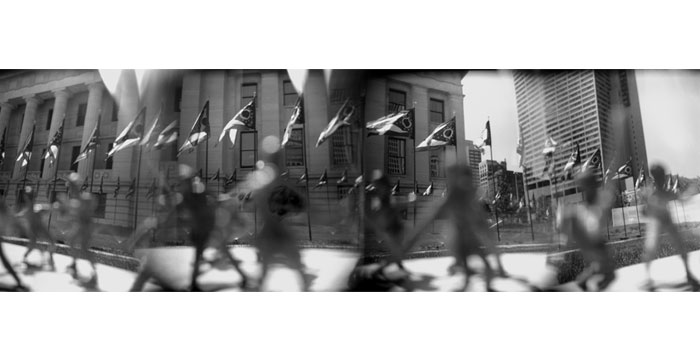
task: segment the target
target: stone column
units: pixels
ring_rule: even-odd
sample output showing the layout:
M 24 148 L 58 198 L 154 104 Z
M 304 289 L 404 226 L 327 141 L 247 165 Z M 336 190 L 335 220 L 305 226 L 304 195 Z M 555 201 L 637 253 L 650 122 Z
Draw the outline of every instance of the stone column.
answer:
M 0 103 L 0 136 L 2 136 L 1 132 L 7 127 L 12 111 L 16 108 L 15 105 L 11 104 L 12 103 L 2 102 L 4 103 Z
M 67 90 L 63 89 L 54 91 L 54 105 L 48 141 L 52 140 L 54 135 L 62 124 L 64 119 L 70 94 Z M 55 168 L 49 168 L 49 162 L 47 161 L 43 172 L 44 176 L 43 179 L 50 179 L 54 177 Z M 61 151 L 67 151 L 63 149 L 59 149 L 59 158 Z M 58 158 L 54 166 L 58 167 Z M 48 147 L 49 143 L 47 143 L 47 149 Z
M 261 75 L 260 89 L 258 93 L 258 99 L 260 111 L 258 118 L 258 127 L 259 131 L 258 138 L 258 157 L 262 160 L 265 156 L 262 148 L 263 140 L 266 136 L 272 135 L 276 137 L 281 141 L 283 130 L 280 125 L 280 81 L 278 72 L 270 71 L 272 72 L 263 72 Z M 277 164 L 279 167 L 283 164 Z
M 429 97 L 426 88 L 412 84 L 411 90 L 412 98 L 415 108 L 415 139 L 412 150 L 415 151 L 415 147 L 428 136 L 430 132 L 429 125 Z M 429 163 L 430 151 L 416 152 L 416 174 L 417 180 L 422 189 L 428 186 L 430 182 L 430 167 Z
M 24 149 L 23 147 L 35 124 L 35 120 L 38 107 L 42 100 L 33 95 L 31 95 L 24 98 L 26 102 L 26 107 L 23 119 L 16 157 L 18 156 Z M 15 167 L 14 177 L 20 176 L 24 176 L 24 171 L 18 171 L 22 168 L 16 162 Z M 42 154 L 32 154 L 33 160 L 37 158 Z M 17 157 L 14 159 L 6 159 L 6 161 L 15 161 Z
M 100 82 L 88 84 L 89 92 L 81 145 L 81 150 L 85 148 L 96 125 L 99 119 L 102 102 L 102 97 L 104 90 L 104 85 Z M 104 156 L 100 156 L 98 155 L 106 153 L 106 149 L 98 149 L 86 159 L 78 163 L 78 172 L 82 179 L 91 176 L 94 161 L 104 161 Z M 98 158 L 93 159 L 94 155 Z M 54 114 L 57 112 L 54 109 Z M 99 128 L 98 130 L 98 137 L 99 135 Z

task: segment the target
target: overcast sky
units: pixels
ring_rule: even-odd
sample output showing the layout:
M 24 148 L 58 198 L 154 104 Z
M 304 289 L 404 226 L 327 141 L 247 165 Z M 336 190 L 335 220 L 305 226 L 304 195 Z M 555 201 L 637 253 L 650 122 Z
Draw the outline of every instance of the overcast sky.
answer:
M 640 96 L 641 110 L 649 163 L 662 162 L 673 172 L 688 177 L 700 177 L 700 87 L 700 71 L 664 70 L 638 70 L 636 74 Z M 478 142 L 478 138 L 489 116 L 491 121 L 494 160 L 507 160 L 509 169 L 515 170 L 518 165 L 518 156 L 515 152 L 517 140 L 517 114 L 512 76 L 510 71 L 470 71 L 463 80 L 465 103 L 466 138 Z

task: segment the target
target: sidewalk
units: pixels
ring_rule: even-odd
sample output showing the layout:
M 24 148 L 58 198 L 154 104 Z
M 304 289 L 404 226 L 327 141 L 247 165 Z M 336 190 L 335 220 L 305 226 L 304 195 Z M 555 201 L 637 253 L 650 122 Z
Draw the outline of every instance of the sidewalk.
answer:
M 325 249 L 302 249 L 302 259 L 312 277 L 311 291 L 343 291 L 346 287 L 348 277 L 359 255 L 349 250 Z M 492 284 L 496 291 L 531 291 L 533 286 L 540 288 L 550 286 L 556 274 L 554 268 L 547 264 L 547 253 L 506 253 L 502 255 L 503 266 L 511 278 L 496 278 Z M 25 248 L 19 245 L 3 243 L 5 253 L 26 285 L 33 291 L 88 291 L 64 271 L 72 258 L 59 254 L 54 255 L 58 271 L 25 269 L 21 262 Z M 447 270 L 454 260 L 448 256 L 408 259 L 404 263 L 411 276 L 416 291 L 454 291 L 460 287 L 464 279 L 462 274 L 450 275 Z M 142 250 L 136 255 L 143 259 L 147 258 L 150 266 L 172 286 L 185 289 L 189 284 L 193 249 L 186 247 L 173 247 Z M 684 272 L 679 255 L 656 260 L 652 263 L 652 277 L 660 291 L 686 291 Z M 239 285 L 240 277 L 230 266 L 207 265 L 199 281 L 203 290 L 240 291 Z M 99 291 L 128 292 L 136 276 L 134 272 L 98 263 Z M 606 291 L 644 291 L 646 276 L 644 264 L 638 264 L 616 270 L 617 278 Z M 271 268 L 268 280 L 261 289 L 265 291 L 299 291 L 301 283 L 297 274 L 285 266 L 280 265 Z M 253 279 L 257 279 L 260 273 L 255 250 L 249 247 L 237 247 L 230 250 L 240 260 L 243 271 Z M 486 291 L 482 275 L 472 276 L 468 291 Z M 700 250 L 689 254 L 691 272 L 700 275 Z M 0 268 L 0 286 L 7 287 L 13 285 L 13 279 L 4 269 Z M 92 270 L 86 261 L 78 260 L 78 271 L 86 279 Z M 477 259 L 470 259 L 469 265 L 481 275 L 484 265 Z M 563 291 L 581 291 L 577 286 L 567 283 L 554 288 Z M 158 291 L 161 287 L 149 282 L 145 287 L 144 291 Z M 30 263 L 40 262 L 40 253 L 36 252 L 30 256 Z M 204 256 L 211 259 L 215 253 L 208 251 Z M 492 257 L 491 264 L 496 265 Z

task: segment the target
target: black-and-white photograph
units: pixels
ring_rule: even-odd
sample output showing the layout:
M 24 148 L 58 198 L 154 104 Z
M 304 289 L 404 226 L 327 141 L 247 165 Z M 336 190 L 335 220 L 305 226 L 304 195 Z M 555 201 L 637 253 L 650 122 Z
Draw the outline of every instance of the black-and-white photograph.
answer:
M 700 166 L 683 154 L 693 147 L 695 120 L 700 113 L 700 73 L 691 71 L 601 70 L 275 70 L 5 70 L 0 77 L 3 241 L 2 289 L 25 291 L 698 291 L 696 271 L 700 256 Z M 683 129 L 672 142 L 659 134 L 670 128 Z
M 306 359 L 593 359 L 684 358 L 697 351 L 694 327 L 700 320 L 695 297 L 700 290 L 700 77 L 697 45 L 697 10 L 676 0 L 659 3 L 517 1 L 335 2 L 266 0 L 242 2 L 52 1 L 8 2 L 0 7 L 0 260 L 0 358 L 139 359 L 299 358 Z

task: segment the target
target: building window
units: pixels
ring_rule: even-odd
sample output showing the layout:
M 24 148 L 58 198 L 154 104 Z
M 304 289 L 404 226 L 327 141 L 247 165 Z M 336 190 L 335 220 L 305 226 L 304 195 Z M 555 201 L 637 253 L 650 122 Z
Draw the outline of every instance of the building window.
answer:
M 102 194 L 93 192 L 92 194 L 95 199 L 97 199 L 97 206 L 95 209 L 94 216 L 92 217 L 104 219 L 105 218 L 106 208 L 107 198 L 107 194 Z
M 79 104 L 77 117 L 76 126 L 77 127 L 83 126 L 85 121 L 87 105 L 87 103 L 81 103 L 83 104 Z
M 80 146 L 73 146 L 72 149 L 71 155 L 70 170 L 74 172 L 78 172 L 78 163 L 75 163 L 76 160 L 81 151 Z
M 118 117 L 119 107 L 116 101 L 113 101 L 112 110 L 112 114 L 111 121 L 115 122 L 118 121 Z
M 113 168 L 113 156 L 110 156 L 105 162 L 105 169 L 110 170 Z M 112 141 L 110 141 L 107 146 L 107 153 L 108 153 L 112 150 L 114 145 Z
M 443 101 L 431 98 L 429 106 L 430 108 L 429 121 L 432 128 L 436 125 L 444 122 L 444 103 Z
M 437 155 L 431 155 L 430 160 L 430 172 L 431 178 L 436 177 L 441 177 L 441 173 L 440 172 L 441 168 L 441 164 L 440 157 Z
M 25 184 L 19 183 L 21 184 L 17 184 L 17 195 L 16 199 L 17 209 L 21 209 L 24 207 L 25 201 L 25 190 L 24 186 Z
M 303 139 L 303 128 L 296 128 L 291 131 L 290 139 L 285 149 L 286 159 L 286 167 L 300 167 L 304 166 L 304 161 L 303 152 L 304 148 Z
M 174 112 L 178 112 L 177 113 L 181 112 L 182 91 L 183 89 L 182 87 L 178 87 L 175 91 L 174 98 Z
M 290 106 L 290 107 L 295 105 L 298 97 L 298 95 L 291 81 L 284 81 L 283 84 L 283 105 L 286 106 Z
M 242 107 L 248 104 L 253 98 L 257 91 L 257 84 L 255 83 L 244 83 L 241 87 L 241 102 L 240 106 Z M 257 109 L 257 103 L 256 105 L 256 111 Z
M 350 127 L 346 126 L 337 130 L 331 137 L 332 164 L 335 166 L 344 166 L 353 164 L 354 156 L 353 138 Z
M 240 168 L 253 168 L 257 160 L 256 132 L 252 131 L 245 131 L 240 133 Z
M 406 109 L 406 92 L 390 89 L 388 96 L 387 113 L 397 112 Z
M 353 186 L 348 184 L 338 184 L 336 187 L 337 200 L 341 200 L 347 197 L 349 193 Z
M 53 113 L 53 108 L 51 109 L 49 109 L 47 118 L 45 130 L 50 130 Z
M 405 139 L 392 137 L 389 137 L 387 142 L 388 148 L 387 155 L 388 153 L 387 173 L 391 175 L 406 175 L 406 143 Z

